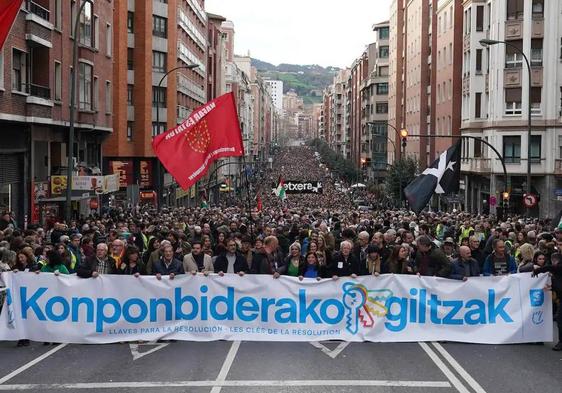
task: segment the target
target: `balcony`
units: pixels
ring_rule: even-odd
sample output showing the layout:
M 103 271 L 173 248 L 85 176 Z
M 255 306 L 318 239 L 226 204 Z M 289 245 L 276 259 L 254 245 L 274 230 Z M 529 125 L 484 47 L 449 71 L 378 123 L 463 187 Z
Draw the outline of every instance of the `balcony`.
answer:
M 531 83 L 533 87 L 539 87 L 543 86 L 543 68 L 541 67 L 532 67 L 531 72 Z
M 474 172 L 478 172 L 487 173 L 491 171 L 491 159 L 489 158 L 475 158 L 470 160 L 469 165 L 470 163 L 470 171 Z
M 49 10 L 33 1 L 27 1 L 27 10 L 33 14 L 44 20 L 48 22 L 50 21 L 50 12 Z
M 522 19 L 519 19 L 515 20 L 508 20 L 506 21 L 505 30 L 505 39 L 508 40 L 518 40 L 523 38 L 523 21 Z
M 543 38 L 544 36 L 544 19 L 540 18 L 533 18 L 532 23 L 532 38 Z
M 30 83 L 29 85 L 28 83 L 28 89 L 29 95 L 47 100 L 51 100 L 51 89 L 48 87 Z

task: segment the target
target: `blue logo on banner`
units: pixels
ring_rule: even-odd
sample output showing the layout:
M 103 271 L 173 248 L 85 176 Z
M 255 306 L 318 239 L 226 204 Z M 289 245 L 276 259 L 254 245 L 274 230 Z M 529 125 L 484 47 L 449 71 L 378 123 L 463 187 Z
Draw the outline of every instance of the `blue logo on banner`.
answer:
M 544 303 L 544 291 L 541 289 L 531 289 L 530 292 L 530 299 L 531 307 L 541 307 Z

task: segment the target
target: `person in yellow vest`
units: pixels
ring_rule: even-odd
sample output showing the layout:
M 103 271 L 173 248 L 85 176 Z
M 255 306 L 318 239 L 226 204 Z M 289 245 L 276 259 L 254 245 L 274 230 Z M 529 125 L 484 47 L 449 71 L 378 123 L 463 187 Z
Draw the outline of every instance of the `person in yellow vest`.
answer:
M 77 234 L 72 235 L 70 241 L 67 246 L 67 249 L 70 255 L 70 262 L 69 269 L 70 273 L 74 273 L 77 267 L 81 264 L 82 260 L 81 239 L 81 235 Z

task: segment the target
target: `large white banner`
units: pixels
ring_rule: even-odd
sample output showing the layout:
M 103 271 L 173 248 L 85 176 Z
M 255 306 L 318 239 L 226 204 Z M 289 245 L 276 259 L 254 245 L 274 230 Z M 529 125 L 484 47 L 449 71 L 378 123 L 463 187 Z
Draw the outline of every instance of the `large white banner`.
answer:
M 0 316 L 0 340 L 32 339 L 36 341 L 82 343 L 107 343 L 123 341 L 168 339 L 202 341 L 217 340 L 290 341 L 338 340 L 386 342 L 442 340 L 492 344 L 553 341 L 552 304 L 550 292 L 542 290 L 549 280 L 547 274 L 537 278 L 522 274 L 500 277 L 476 277 L 465 282 L 438 278 L 400 275 L 385 275 L 377 277 L 341 278 L 337 281 L 306 279 L 301 282 L 294 278 L 252 275 L 200 276 L 177 276 L 173 281 L 164 276 L 160 282 L 154 277 L 113 276 L 106 275 L 91 279 L 19 272 L 15 273 L 2 273 L 1 277 L 8 289 L 6 302 Z

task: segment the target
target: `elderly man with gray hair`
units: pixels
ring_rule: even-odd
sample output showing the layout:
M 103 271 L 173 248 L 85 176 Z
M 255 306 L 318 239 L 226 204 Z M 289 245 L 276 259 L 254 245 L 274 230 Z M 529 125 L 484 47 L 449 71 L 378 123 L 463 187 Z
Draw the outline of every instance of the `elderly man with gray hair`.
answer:
M 370 235 L 367 231 L 363 231 L 358 234 L 358 239 L 356 244 L 353 250 L 353 254 L 359 262 L 361 266 L 365 266 L 367 258 L 368 253 L 367 252 L 367 248 L 369 244 L 370 240 Z
M 345 240 L 340 245 L 340 251 L 335 254 L 328 268 L 328 270 L 334 279 L 347 276 L 355 277 L 362 274 L 361 265 L 359 261 L 352 253 L 353 244 L 349 241 Z
M 466 281 L 470 277 L 480 276 L 480 271 L 479 262 L 471 256 L 471 249 L 466 246 L 461 246 L 459 249 L 459 257 L 452 261 L 452 269 L 450 277 L 448 277 L 452 279 Z

